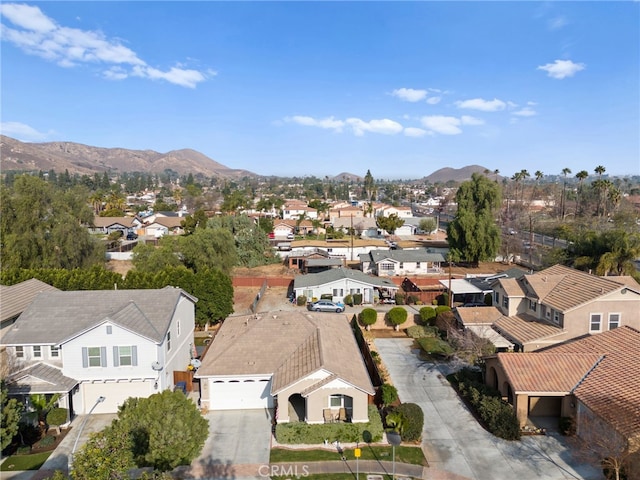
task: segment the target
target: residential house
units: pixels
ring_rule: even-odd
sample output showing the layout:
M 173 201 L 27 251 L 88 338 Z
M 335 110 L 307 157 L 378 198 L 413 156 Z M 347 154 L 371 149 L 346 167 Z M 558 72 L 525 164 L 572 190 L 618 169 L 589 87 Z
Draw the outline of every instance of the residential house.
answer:
M 142 224 L 140 218 L 131 216 L 119 217 L 106 217 L 94 216 L 93 224 L 89 229 L 90 233 L 105 234 L 107 235 L 115 231 L 121 231 L 125 236 L 128 231 L 136 232 L 141 228 Z
M 127 397 L 146 397 L 158 391 L 174 388 L 174 372 L 187 370 L 192 357 L 194 324 L 194 306 L 197 299 L 177 288 L 167 287 L 162 289 L 90 291 L 44 291 L 36 297 L 4 335 L 2 344 L 12 358 L 13 371 L 7 380 L 9 395 L 21 397 L 32 393 L 61 394 L 60 404 L 70 410 L 71 415 L 87 413 L 98 397 L 105 396 L 105 401 L 96 406 L 95 413 L 114 413 Z
M 8 329 L 33 300 L 36 296 L 45 291 L 58 291 L 58 289 L 46 283 L 34 278 L 10 286 L 0 285 L 0 297 L 1 301 L 0 310 L 0 342 L 5 332 Z
M 336 268 L 318 273 L 303 275 L 296 275 L 293 287 L 296 297 L 304 295 L 309 300 L 320 299 L 323 294 L 331 294 L 333 301 L 343 302 L 345 295 L 362 294 L 362 303 L 367 304 L 376 303 L 380 297 L 389 297 L 394 298 L 399 287 L 387 279 L 371 276 L 357 270 L 342 268 Z
M 440 253 L 434 253 L 424 248 L 416 249 L 389 250 L 381 249 L 372 250 L 367 253 L 359 255 L 360 267 L 363 272 L 373 274 L 379 276 L 397 276 L 439 274 L 443 272 L 441 264 L 445 262 L 444 256 Z
M 335 225 L 336 219 L 360 219 L 365 217 L 363 209 L 357 206 L 353 206 L 349 204 L 334 208 L 330 209 L 328 213 L 330 222 Z
M 155 216 L 155 218 L 144 225 L 144 235 L 145 235 L 157 238 L 170 234 L 175 235 L 179 235 L 184 233 L 184 229 L 182 225 L 184 218 L 181 216 Z
M 348 233 L 353 229 L 355 236 L 363 238 L 380 238 L 380 231 L 377 226 L 375 218 L 369 217 L 361 217 L 341 217 L 333 220 L 332 225 L 335 230 L 339 230 Z
M 311 221 L 306 219 L 301 221 L 292 219 L 287 219 L 274 222 L 273 230 L 275 238 L 285 238 L 291 234 L 295 234 L 306 235 L 314 230 L 314 227 Z
M 530 353 L 500 353 L 486 359 L 486 383 L 500 391 L 503 397 L 512 404 L 521 426 L 531 423 L 538 424 L 546 417 L 572 417 L 575 421 L 577 436 L 588 442 L 598 438 L 601 445 L 605 442 L 610 444 L 612 452 L 618 444 L 627 449 L 630 456 L 626 469 L 627 478 L 640 478 L 640 362 L 640 331 L 627 325 L 592 335 L 588 335 Z
M 212 410 L 257 409 L 275 409 L 275 417 L 278 423 L 298 421 L 321 423 L 338 419 L 354 422 L 368 422 L 368 402 L 374 391 L 372 385 L 349 323 L 344 315 L 319 314 L 303 311 L 277 311 L 267 313 L 227 318 L 204 356 L 195 377 L 200 380 L 200 400 L 203 407 Z
M 593 334 L 615 329 L 624 325 L 640 329 L 640 284 L 627 277 L 601 277 L 560 265 L 556 265 L 531 275 L 525 275 L 519 278 L 500 278 L 494 285 L 494 304 L 505 316 L 494 323 L 494 329 L 514 343 L 517 350 L 528 351 L 537 350 L 544 347 L 588 334 Z
M 318 248 L 311 249 L 294 249 L 286 256 L 286 266 L 291 269 L 296 269 L 302 272 L 306 272 L 306 265 L 309 260 L 327 260 L 330 258 L 329 254 L 326 250 Z
M 472 331 L 477 337 L 487 339 L 492 343 L 497 351 L 512 351 L 514 347 L 513 343 L 501 335 L 492 328 L 493 324 L 504 315 L 495 307 L 489 306 L 475 306 L 473 307 L 458 307 L 452 310 L 459 325 L 462 329 Z
M 485 297 L 489 294 L 494 295 L 493 287 L 497 280 L 509 278 L 516 279 L 521 277 L 526 274 L 526 271 L 518 268 L 512 268 L 496 274 L 484 275 L 474 275 L 459 279 L 449 279 L 440 280 L 441 285 L 448 291 L 450 290 L 453 296 L 452 301 L 454 305 L 458 304 L 485 303 Z M 519 292 L 511 292 L 516 296 Z M 507 281 L 504 285 L 510 285 Z
M 375 217 L 381 216 L 388 217 L 395 214 L 398 218 L 409 218 L 413 217 L 412 209 L 408 206 L 393 206 L 384 204 L 386 205 L 379 206 L 375 208 Z
M 299 218 L 316 219 L 318 218 L 318 213 L 316 209 L 309 207 L 306 203 L 294 202 L 288 202 L 283 206 L 282 213 L 282 218 L 285 220 L 298 220 Z

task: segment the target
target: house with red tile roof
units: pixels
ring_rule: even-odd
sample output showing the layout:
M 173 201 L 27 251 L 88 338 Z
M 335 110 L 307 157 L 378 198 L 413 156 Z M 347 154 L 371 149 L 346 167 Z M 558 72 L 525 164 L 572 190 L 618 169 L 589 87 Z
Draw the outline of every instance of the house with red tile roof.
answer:
M 587 440 L 592 433 L 593 425 L 598 425 L 598 434 L 603 438 L 610 438 L 612 443 L 624 445 L 629 450 L 631 461 L 627 468 L 627 478 L 640 478 L 640 361 L 640 330 L 624 326 L 593 335 L 589 335 L 531 353 L 499 353 L 486 359 L 486 383 L 500 391 L 501 395 L 513 405 L 522 427 L 530 421 L 536 425 L 536 417 L 569 417 L 575 420 L 577 436 Z
M 516 278 L 500 278 L 494 285 L 493 303 L 504 316 L 493 323 L 493 328 L 513 343 L 516 351 L 529 352 L 585 335 L 604 332 L 626 325 L 640 330 L 640 284 L 630 277 L 601 277 L 560 265 L 556 265 L 536 273 Z

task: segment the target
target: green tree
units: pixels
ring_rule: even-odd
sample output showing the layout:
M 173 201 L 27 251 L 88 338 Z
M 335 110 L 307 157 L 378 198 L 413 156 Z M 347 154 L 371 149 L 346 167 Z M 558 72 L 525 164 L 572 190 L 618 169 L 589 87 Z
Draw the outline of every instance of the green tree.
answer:
M 127 474 L 128 470 L 137 467 L 133 457 L 134 445 L 134 437 L 131 431 L 124 428 L 115 419 L 112 424 L 99 432 L 92 434 L 87 442 L 74 456 L 72 466 L 72 479 L 77 480 L 109 480 L 130 478 Z M 160 412 L 159 416 L 169 416 Z
M 437 226 L 436 221 L 432 218 L 424 218 L 420 220 L 419 225 L 420 230 L 429 234 L 434 232 L 436 230 Z
M 474 173 L 471 180 L 462 183 L 456 194 L 457 210 L 455 217 L 449 224 L 447 230 L 449 245 L 453 257 L 465 260 L 476 266 L 483 260 L 493 259 L 498 251 L 501 239 L 500 232 L 495 220 L 498 208 L 501 203 L 501 190 L 499 185 L 480 174 Z
M 391 324 L 393 324 L 395 329 L 398 330 L 400 325 L 406 322 L 408 317 L 408 313 L 406 309 L 398 306 L 397 306 L 390 309 L 387 313 L 387 318 Z
M 116 425 L 132 435 L 133 443 L 133 459 L 139 467 L 150 466 L 161 471 L 169 471 L 180 465 L 188 465 L 199 455 L 208 435 L 208 421 L 202 416 L 194 402 L 179 391 L 166 390 L 146 398 L 128 398 L 120 408 Z
M 83 268 L 104 262 L 105 247 L 88 233 L 86 226 L 93 220 L 93 212 L 87 203 L 87 195 L 77 187 L 64 191 L 58 190 L 51 184 L 38 177 L 23 174 L 15 180 L 13 187 L 0 186 L 0 254 L 4 268 Z
M 208 219 L 204 210 L 198 208 L 193 215 L 188 215 L 181 221 L 181 225 L 185 231 L 185 235 L 190 235 L 194 233 L 197 228 L 206 228 Z
M 583 213 L 579 207 L 583 200 L 583 185 L 584 181 L 589 175 L 586 170 L 580 170 L 576 175 L 576 179 L 577 177 L 579 183 L 578 190 L 578 194 L 576 197 L 576 201 L 575 216 L 576 218 Z
M 177 253 L 177 247 L 175 238 L 171 237 L 164 237 L 160 239 L 158 247 L 140 241 L 134 248 L 132 252 L 132 262 L 136 270 L 140 272 L 151 273 L 156 273 L 161 271 L 168 267 L 176 267 L 182 264 Z
M 640 233 L 631 234 L 622 230 L 617 230 L 612 232 L 606 232 L 602 234 L 607 240 L 609 250 L 601 254 L 597 264 L 596 271 L 597 275 L 631 275 L 640 276 L 635 267 L 635 260 L 640 257 Z
M 375 180 L 371 173 L 368 169 L 364 178 L 364 185 L 363 187 L 368 203 L 372 204 L 372 199 L 376 191 L 376 187 Z
M 197 229 L 193 234 L 186 237 L 179 237 L 178 242 L 178 250 L 181 256 L 182 262 L 186 267 L 191 269 L 196 272 L 200 269 L 217 268 L 228 274 L 236 264 L 238 260 L 234 237 L 228 229 L 222 228 L 204 228 L 202 229 Z
M 19 427 L 19 422 L 23 409 L 23 405 L 14 398 L 9 399 L 7 389 L 4 380 L 0 380 L 0 403 L 1 413 L 0 438 L 0 450 L 3 450 L 10 445 L 14 437 L 18 433 Z
M 403 226 L 406 220 L 399 218 L 395 213 L 388 216 L 381 216 L 377 217 L 376 221 L 377 227 L 387 232 L 391 235 L 393 235 L 397 229 Z

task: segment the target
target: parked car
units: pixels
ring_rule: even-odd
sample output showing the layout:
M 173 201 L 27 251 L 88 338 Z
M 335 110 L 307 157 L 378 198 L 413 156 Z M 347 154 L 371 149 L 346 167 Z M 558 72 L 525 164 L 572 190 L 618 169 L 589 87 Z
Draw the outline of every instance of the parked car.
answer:
M 344 304 L 331 301 L 327 300 L 320 300 L 315 302 L 307 304 L 307 309 L 311 311 L 320 312 L 320 311 L 342 313 L 345 309 Z
M 138 235 L 134 232 L 130 231 L 127 233 L 126 240 L 136 240 L 138 237 Z
M 508 231 L 509 235 L 516 235 L 517 233 L 517 231 L 515 229 L 511 228 L 510 227 Z
M 293 240 L 295 237 L 293 233 L 288 233 L 286 237 L 289 240 Z

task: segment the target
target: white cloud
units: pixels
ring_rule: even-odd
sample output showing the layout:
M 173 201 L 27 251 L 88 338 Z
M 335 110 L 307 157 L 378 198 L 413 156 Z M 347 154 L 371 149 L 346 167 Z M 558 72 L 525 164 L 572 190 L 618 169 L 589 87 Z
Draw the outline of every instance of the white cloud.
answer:
M 555 60 L 555 62 L 542 65 L 537 67 L 537 69 L 546 71 L 549 77 L 556 79 L 562 79 L 574 76 L 578 72 L 586 68 L 585 64 L 581 63 L 575 63 L 570 60 Z
M 419 128 L 412 127 L 408 127 L 404 129 L 404 135 L 408 137 L 422 137 L 430 133 L 423 129 Z
M 427 91 L 408 88 L 401 88 L 392 91 L 391 95 L 400 99 L 404 101 L 413 102 L 417 102 L 423 100 L 427 97 Z
M 317 120 L 312 117 L 306 116 L 295 116 L 291 117 L 286 117 L 284 122 L 291 122 L 306 126 L 313 126 L 325 129 L 331 129 L 337 132 L 341 132 L 345 124 L 342 120 L 336 120 L 333 116 L 322 119 Z
M 402 125 L 390 119 L 375 119 L 368 122 L 362 120 L 358 118 L 348 118 L 346 121 L 352 128 L 356 136 L 362 136 L 366 132 L 376 133 L 389 135 L 393 135 L 403 131 Z
M 19 122 L 2 122 L 0 125 L 0 133 L 17 139 L 21 141 L 38 141 L 46 139 L 52 132 L 45 133 L 37 131 L 37 130 L 30 126 Z
M 557 30 L 563 27 L 568 24 L 568 22 L 566 18 L 562 16 L 558 16 L 547 20 L 547 25 L 550 30 Z
M 461 101 L 457 101 L 456 104 L 459 108 L 480 110 L 490 112 L 504 110 L 506 106 L 506 103 L 498 99 L 490 100 L 486 100 L 479 98 L 467 100 Z
M 422 117 L 421 122 L 423 126 L 432 131 L 444 135 L 457 135 L 463 132 L 459 127 L 461 120 L 455 117 L 447 116 L 441 116 L 437 115 L 435 116 L 428 116 Z
M 426 103 L 433 105 L 438 104 L 442 99 L 442 97 L 438 96 L 432 96 L 434 97 L 429 97 L 426 99 Z
M 114 80 L 120 80 L 133 76 L 154 80 L 163 80 L 176 85 L 193 88 L 212 74 L 211 70 L 206 74 L 196 70 L 184 68 L 177 66 L 165 71 L 149 66 L 145 61 L 139 58 L 135 52 L 116 39 L 109 39 L 100 31 L 88 31 L 60 26 L 44 14 L 38 7 L 16 4 L 5 4 L 0 6 L 0 14 L 17 28 L 2 25 L 2 39 L 10 42 L 28 54 L 37 56 L 56 63 L 60 66 L 69 68 L 85 63 L 104 65 L 103 77 Z M 120 69 L 113 69 L 116 65 Z
M 529 107 L 525 107 L 521 109 L 522 110 L 512 112 L 512 116 L 513 115 L 524 117 L 529 117 L 537 115 L 537 112 L 533 109 Z
M 482 125 L 485 123 L 484 120 L 475 117 L 463 115 L 460 119 L 462 124 L 465 125 L 469 125 L 473 126 Z

